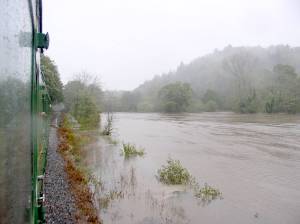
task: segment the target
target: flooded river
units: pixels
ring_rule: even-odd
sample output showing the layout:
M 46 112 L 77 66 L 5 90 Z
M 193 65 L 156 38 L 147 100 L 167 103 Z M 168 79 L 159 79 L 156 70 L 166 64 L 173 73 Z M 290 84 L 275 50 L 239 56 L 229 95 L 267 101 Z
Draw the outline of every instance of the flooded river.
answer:
M 259 223 L 266 224 L 300 224 L 300 115 L 239 115 L 231 113 L 173 114 L 158 114 L 116 113 L 114 117 L 114 130 L 113 139 L 118 140 L 118 144 L 100 136 L 98 141 L 88 147 L 86 159 L 86 163 L 101 184 L 97 185 L 95 195 L 97 205 L 100 209 L 100 215 L 105 224 L 117 223 L 124 224 L 151 224 L 170 223 L 179 224 L 183 223 L 200 224 L 241 224 Z M 158 169 L 166 162 L 168 158 L 178 159 L 189 171 L 201 185 L 208 184 L 218 189 L 222 192 L 223 199 L 217 199 L 210 202 L 205 202 L 195 197 L 191 191 L 183 186 L 168 186 L 160 183 L 156 177 Z M 142 157 L 127 159 L 121 154 L 122 142 L 129 142 L 145 149 L 146 154 Z

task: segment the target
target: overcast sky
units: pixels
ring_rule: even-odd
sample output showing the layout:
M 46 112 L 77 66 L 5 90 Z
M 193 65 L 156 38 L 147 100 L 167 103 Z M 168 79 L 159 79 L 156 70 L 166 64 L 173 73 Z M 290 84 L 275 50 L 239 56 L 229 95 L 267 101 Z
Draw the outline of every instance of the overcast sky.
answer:
M 195 58 L 211 52 L 215 49 L 222 49 L 229 44 L 236 46 L 246 45 L 251 46 L 266 46 L 278 44 L 288 44 L 292 46 L 300 46 L 300 0 L 206 0 L 96 0 L 44 0 L 44 30 L 50 33 L 50 49 L 46 52 L 57 64 L 64 84 L 71 79 L 74 74 L 84 70 L 94 75 L 98 75 L 105 89 L 117 90 L 131 90 L 155 75 L 175 69 L 181 62 L 188 63 Z

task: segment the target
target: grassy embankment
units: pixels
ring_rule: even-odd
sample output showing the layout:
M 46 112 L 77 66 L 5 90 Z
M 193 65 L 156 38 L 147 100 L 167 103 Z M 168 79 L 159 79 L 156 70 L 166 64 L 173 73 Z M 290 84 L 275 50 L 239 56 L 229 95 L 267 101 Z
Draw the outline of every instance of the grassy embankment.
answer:
M 78 223 L 90 223 L 101 224 L 100 220 L 97 214 L 98 214 L 97 210 L 93 203 L 93 194 L 90 189 L 88 184 L 91 180 L 91 176 L 87 170 L 83 167 L 81 161 L 83 156 L 83 152 L 82 147 L 87 144 L 95 140 L 95 136 L 87 134 L 81 131 L 73 130 L 68 120 L 67 116 L 63 114 L 59 129 L 58 130 L 60 140 L 59 147 L 59 151 L 63 158 L 65 162 L 65 170 L 68 176 L 69 185 L 71 189 L 73 195 L 75 199 L 76 205 L 78 209 L 77 213 L 75 217 Z

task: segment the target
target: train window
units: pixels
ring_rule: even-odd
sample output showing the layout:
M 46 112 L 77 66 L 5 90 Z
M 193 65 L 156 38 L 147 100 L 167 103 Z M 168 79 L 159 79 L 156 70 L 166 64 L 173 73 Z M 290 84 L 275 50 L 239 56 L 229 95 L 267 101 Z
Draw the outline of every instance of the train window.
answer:
M 31 91 L 32 45 L 32 21 L 30 11 L 30 1 L 24 0 L 11 0 L 7 1 L 1 1 L 0 14 L 0 112 L 0 217 L 1 223 L 26 223 L 30 222 L 31 206 L 31 189 L 32 184 L 31 175 L 31 138 L 30 133 Z

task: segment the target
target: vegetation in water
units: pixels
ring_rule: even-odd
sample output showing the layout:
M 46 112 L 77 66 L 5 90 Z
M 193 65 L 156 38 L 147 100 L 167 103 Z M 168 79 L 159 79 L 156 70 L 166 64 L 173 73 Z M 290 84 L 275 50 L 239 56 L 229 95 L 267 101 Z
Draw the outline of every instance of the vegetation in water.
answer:
M 118 140 L 117 140 L 110 138 L 110 143 L 114 145 L 117 145 L 118 144 Z
M 195 193 L 195 196 L 202 199 L 202 200 L 207 201 L 213 200 L 219 197 L 221 197 L 222 194 L 221 193 L 218 189 L 212 187 L 207 184 L 205 184 L 204 187 L 197 189 Z
M 171 185 L 183 184 L 187 184 L 190 180 L 191 176 L 186 168 L 184 168 L 181 164 L 179 160 L 168 159 L 167 161 L 167 165 L 163 165 L 161 169 L 158 170 L 158 177 L 161 182 L 167 184 Z
M 144 149 L 138 149 L 135 145 L 128 143 L 123 143 L 123 153 L 126 159 L 127 158 L 137 156 L 143 156 L 145 154 Z
M 188 185 L 194 192 L 195 197 L 202 199 L 204 201 L 210 201 L 219 198 L 221 198 L 221 193 L 219 190 L 212 187 L 207 184 L 205 184 L 203 188 L 199 184 L 195 179 L 188 171 L 187 169 L 182 166 L 179 160 L 168 159 L 167 161 L 167 165 L 163 165 L 161 169 L 158 170 L 158 178 L 160 182 L 170 185 L 177 185 L 179 184 L 184 185 Z
M 108 112 L 107 115 L 106 120 L 106 124 L 104 126 L 102 133 L 103 135 L 110 136 L 112 134 L 113 128 L 113 114 Z
M 124 198 L 124 193 L 123 191 L 111 190 L 111 191 L 101 197 L 100 198 L 99 200 L 100 208 L 104 208 L 104 209 L 108 208 L 108 207 L 111 202 L 112 201 L 117 199 Z
M 107 135 L 109 136 L 104 135 L 104 136 L 101 137 L 103 138 L 110 144 L 114 145 L 118 145 L 119 141 L 112 137 L 113 136 Z
M 102 187 L 101 191 L 99 191 L 98 201 L 99 201 L 100 208 L 104 209 L 108 208 L 111 202 L 115 200 L 124 198 L 125 196 L 128 197 L 134 196 L 135 194 L 134 190 L 136 186 L 136 177 L 135 170 L 132 166 L 127 174 L 127 172 L 120 175 L 120 180 L 116 182 L 119 183 L 116 185 L 114 189 L 109 189 L 111 190 L 107 191 L 105 186 Z

